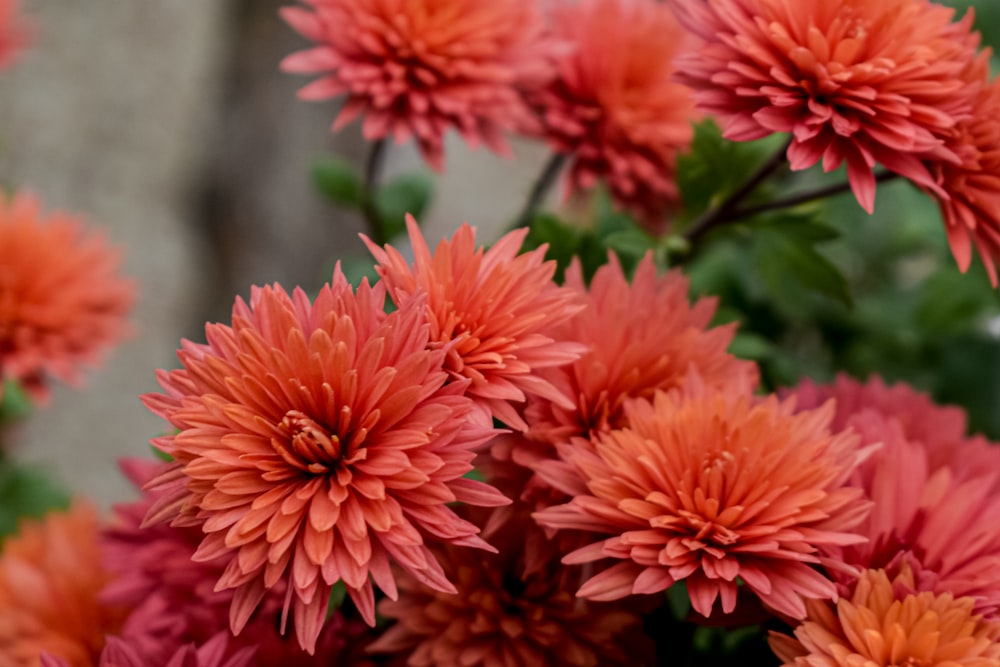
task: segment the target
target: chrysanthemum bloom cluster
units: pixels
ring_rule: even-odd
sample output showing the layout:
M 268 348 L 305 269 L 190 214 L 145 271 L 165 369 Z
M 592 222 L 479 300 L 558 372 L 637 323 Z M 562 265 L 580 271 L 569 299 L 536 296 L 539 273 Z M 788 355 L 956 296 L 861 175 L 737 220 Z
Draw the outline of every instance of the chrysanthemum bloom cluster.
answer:
M 845 163 L 853 192 L 865 211 L 873 211 L 876 182 L 873 169 L 877 162 L 931 191 L 942 192 L 923 159 L 960 163 L 960 159 L 945 141 L 970 111 L 979 82 L 969 79 L 969 69 L 974 69 L 979 39 L 971 30 L 972 13 L 953 23 L 954 10 L 925 0 L 825 0 L 821 2 L 787 2 L 783 0 L 668 0 L 681 21 L 704 41 L 702 45 L 677 59 L 678 80 L 692 87 L 699 107 L 723 119 L 726 138 L 739 141 L 757 139 L 779 131 L 792 134 L 787 156 L 793 169 L 805 169 L 820 161 L 827 172 Z
M 254 653 L 252 648 L 244 648 L 234 652 L 227 650 L 231 637 L 224 633 L 220 633 L 200 647 L 192 645 L 181 647 L 166 660 L 157 660 L 137 649 L 126 641 L 116 637 L 110 637 L 102 652 L 97 667 L 250 667 Z M 71 663 L 47 654 L 42 656 L 41 667 L 72 667 Z
M 866 443 L 880 443 L 880 448 L 853 473 L 850 483 L 862 489 L 873 502 L 873 513 L 855 530 L 868 538 L 867 542 L 834 550 L 835 557 L 846 565 L 867 569 L 885 569 L 893 577 L 903 566 L 912 567 L 918 589 L 973 599 L 976 613 L 995 617 L 1000 609 L 1000 586 L 994 574 L 1000 562 L 1000 537 L 995 518 L 1000 510 L 1000 452 L 983 440 L 966 438 L 964 416 L 959 409 L 934 406 L 928 398 L 903 385 L 887 387 L 877 378 L 863 385 L 842 375 L 832 386 L 816 386 L 806 381 L 796 392 L 803 408 L 836 398 L 835 428 L 851 428 Z M 850 587 L 854 578 L 840 575 L 840 581 Z
M 114 578 L 101 592 L 101 601 L 131 609 L 119 635 L 132 647 L 148 659 L 165 663 L 181 649 L 190 644 L 200 646 L 222 631 L 229 635 L 229 611 L 233 598 L 234 590 L 213 591 L 229 561 L 224 555 L 207 561 L 194 561 L 193 557 L 204 535 L 197 527 L 173 527 L 163 524 L 141 528 L 142 521 L 156 497 L 148 493 L 139 501 L 115 507 L 116 521 L 102 530 L 101 540 L 107 568 Z M 228 643 L 228 655 L 248 646 L 254 647 L 252 665 L 270 666 L 349 664 L 361 667 L 369 663 L 363 659 L 349 660 L 347 655 L 362 652 L 369 627 L 359 620 L 350 620 L 337 611 L 329 617 L 318 640 L 315 655 L 306 654 L 294 640 L 279 633 L 285 590 L 279 586 L 267 595 L 238 638 Z M 167 464 L 130 459 L 122 462 L 123 472 L 140 488 Z
M 27 44 L 27 30 L 22 19 L 19 15 L 19 0 L 0 0 L 0 70 L 6 68 L 13 60 L 17 54 Z
M 555 54 L 556 77 L 547 87 L 527 97 L 541 119 L 541 131 L 556 151 L 569 155 L 571 163 L 567 184 L 571 190 L 588 189 L 604 180 L 617 202 L 638 214 L 645 225 L 654 232 L 663 232 L 666 214 L 680 202 L 675 176 L 676 155 L 687 150 L 692 139 L 694 108 L 689 89 L 671 80 L 674 57 L 692 45 L 693 40 L 664 5 L 644 0 L 561 0 L 551 14 L 551 28 L 558 40 L 568 46 Z
M 808 600 L 808 617 L 795 631 L 795 638 L 772 633 L 771 646 L 787 667 L 853 667 L 863 665 L 867 667 L 930 666 L 997 667 L 1000 663 L 1000 625 L 973 614 L 973 599 L 927 592 L 913 593 L 913 574 L 905 570 L 892 579 L 882 570 L 868 570 L 862 574 L 852 595 L 833 604 Z
M 476 400 L 488 422 L 495 418 L 520 431 L 528 427 L 512 404 L 523 403 L 528 396 L 537 396 L 568 409 L 573 403 L 540 374 L 546 369 L 564 365 L 578 358 L 585 348 L 572 340 L 556 340 L 546 333 L 552 322 L 568 319 L 583 306 L 574 290 L 558 287 L 551 281 L 557 265 L 544 259 L 546 247 L 519 254 L 527 229 L 509 232 L 488 250 L 475 245 L 475 229 L 464 223 L 450 240 L 442 240 L 432 254 L 415 221 L 409 216 L 406 222 L 415 258 L 412 267 L 393 246 L 382 248 L 365 239 L 377 262 L 376 268 L 397 306 L 419 294 L 425 294 L 432 346 L 446 351 L 445 367 L 454 379 L 468 379 L 467 394 Z
M 465 478 L 476 450 L 493 435 L 493 429 L 472 418 L 474 404 L 465 394 L 467 381 L 454 381 L 443 366 L 447 348 L 432 349 L 425 299 L 414 296 L 389 315 L 384 313 L 385 287 L 363 283 L 355 293 L 339 269 L 312 303 L 300 289 L 290 296 L 278 286 L 253 289 L 249 304 L 237 299 L 231 325 L 207 325 L 207 345 L 185 342 L 179 356 L 183 369 L 158 373 L 166 394 L 145 396 L 147 407 L 168 420 L 179 432 L 153 441 L 176 461 L 150 484 L 161 493 L 147 517 L 150 523 L 170 518 L 175 526 L 199 526 L 205 535 L 194 559 L 207 561 L 224 556 L 230 561 L 216 588 L 235 590 L 230 619 L 233 631 L 240 632 L 269 590 L 287 585 L 284 609 L 292 614 L 299 642 L 311 653 L 322 629 L 332 586 L 341 580 L 362 616 L 374 625 L 374 585 L 396 598 L 393 561 L 429 586 L 446 592 L 455 590 L 426 543 L 440 540 L 463 546 L 490 548 L 477 534 L 479 528 L 459 518 L 448 504 L 499 505 L 508 501 L 491 487 Z
M 458 594 L 450 595 L 431 590 L 410 577 L 400 579 L 401 596 L 398 601 L 383 601 L 379 606 L 379 614 L 396 622 L 371 646 L 371 650 L 407 657 L 409 667 L 504 667 L 510 665 L 562 665 L 568 667 L 633 666 L 644 649 L 641 614 L 633 607 L 576 599 L 579 570 L 561 565 L 556 557 L 532 572 L 527 572 L 523 544 L 534 539 L 545 539 L 541 531 L 524 512 L 486 534 L 500 552 L 484 558 L 467 550 L 444 546 L 436 550 L 447 571 L 454 574 Z
M 549 44 L 542 39 L 543 25 L 538 3 L 533 0 L 303 0 L 309 8 L 285 8 L 281 14 L 294 28 L 318 46 L 288 56 L 281 65 L 285 71 L 323 75 L 299 93 L 303 99 L 319 100 L 345 95 L 346 101 L 334 124 L 335 131 L 363 113 L 363 134 L 370 141 L 392 136 L 399 143 L 414 137 L 427 163 L 438 169 L 443 168 L 443 139 L 446 129 L 456 128 L 472 146 L 483 143 L 501 154 L 509 151 L 503 134 L 524 126 L 531 117 L 521 97 L 521 90 L 543 84 L 550 75 Z
M 99 593 L 110 577 L 103 567 L 98 541 L 96 513 L 89 506 L 78 504 L 65 513 L 53 513 L 38 521 L 27 521 L 22 524 L 18 534 L 5 539 L 0 557 L 0 667 L 36 667 L 43 651 L 61 659 L 71 667 L 92 667 L 96 665 L 108 634 L 114 634 L 120 627 L 125 610 L 101 603 Z
M 746 392 L 709 390 L 691 379 L 680 391 L 658 392 L 652 401 L 636 400 L 625 405 L 630 426 L 597 437 L 592 448 L 560 445 L 559 453 L 576 471 L 587 490 L 566 503 L 534 514 L 543 526 L 599 532 L 609 537 L 570 554 L 563 561 L 572 564 L 611 559 L 617 563 L 589 580 L 579 591 L 581 597 L 608 601 L 634 594 L 656 593 L 685 580 L 694 611 L 709 616 L 717 598 L 725 614 L 734 611 L 740 581 L 774 611 L 796 618 L 806 615 L 802 598 L 830 599 L 836 596 L 835 584 L 815 567 L 824 562 L 822 550 L 863 540 L 851 531 L 870 509 L 860 490 L 843 485 L 861 458 L 854 435 L 829 433 L 832 406 L 796 414 L 794 400 L 780 402 L 774 395 L 758 401 Z
M 42 215 L 38 199 L 22 192 L 11 199 L 0 196 L 0 379 L 15 379 L 36 398 L 48 396 L 47 381 L 49 375 L 68 382 L 78 381 L 82 364 L 96 363 L 102 351 L 119 341 L 127 331 L 126 318 L 133 300 L 133 285 L 118 274 L 119 253 L 108 246 L 101 235 L 85 231 L 79 219 L 60 212 Z

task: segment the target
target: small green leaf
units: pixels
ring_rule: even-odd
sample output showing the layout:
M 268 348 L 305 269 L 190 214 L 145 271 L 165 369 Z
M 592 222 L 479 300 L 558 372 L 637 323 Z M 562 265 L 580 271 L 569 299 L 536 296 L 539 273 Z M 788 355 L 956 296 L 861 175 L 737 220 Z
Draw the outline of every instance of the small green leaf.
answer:
M 481 482 L 485 482 L 486 479 L 481 471 L 475 468 L 473 468 L 463 475 L 463 478 Z
M 375 203 L 382 227 L 383 237 L 390 241 L 405 232 L 405 215 L 409 214 L 419 221 L 430 202 L 433 191 L 433 180 L 422 171 L 403 175 L 378 188 L 375 198 Z
M 6 460 L 0 464 L 0 536 L 6 536 L 15 533 L 22 518 L 38 518 L 55 509 L 64 509 L 69 506 L 70 498 L 67 493 L 56 485 L 38 468 L 13 464 Z
M 328 606 L 328 614 L 327 618 L 330 618 L 343 604 L 347 596 L 347 590 L 343 580 L 339 580 L 332 586 Z
M 816 251 L 808 241 L 775 229 L 760 228 L 752 230 L 753 248 L 757 269 L 773 293 L 788 296 L 798 288 L 818 293 L 850 306 L 852 302 L 847 281 L 838 269 L 828 260 Z
M 333 203 L 350 208 L 358 208 L 362 202 L 364 188 L 360 174 L 354 165 L 338 157 L 325 157 L 313 163 L 312 170 L 313 181 L 317 190 Z
M 667 589 L 666 594 L 668 604 L 675 619 L 679 621 L 684 621 L 687 617 L 691 610 L 691 604 L 689 595 L 685 582 L 681 581 L 674 584 Z
M 16 422 L 30 415 L 33 409 L 33 405 L 30 398 L 15 378 L 8 378 L 3 381 L 3 385 L 0 389 L 0 424 Z
M 554 215 L 547 213 L 541 213 L 534 219 L 524 243 L 524 250 L 531 250 L 547 244 L 546 258 L 557 262 L 556 282 L 562 283 L 565 272 L 573 257 L 579 253 L 583 240 L 583 234 L 578 230 L 564 223 Z
M 611 233 L 603 239 L 605 245 L 619 254 L 635 259 L 639 259 L 648 251 L 656 247 L 656 240 L 637 227 L 631 228 Z

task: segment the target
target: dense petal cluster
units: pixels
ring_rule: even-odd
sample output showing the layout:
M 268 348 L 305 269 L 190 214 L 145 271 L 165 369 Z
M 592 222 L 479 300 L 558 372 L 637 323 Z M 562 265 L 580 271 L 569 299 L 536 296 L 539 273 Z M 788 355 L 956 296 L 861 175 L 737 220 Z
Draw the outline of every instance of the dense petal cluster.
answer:
M 530 394 L 569 408 L 572 403 L 539 374 L 542 370 L 567 364 L 577 358 L 585 348 L 571 340 L 555 340 L 545 332 L 552 322 L 567 319 L 582 308 L 578 293 L 552 283 L 556 262 L 544 261 L 546 247 L 519 254 L 527 229 L 521 229 L 508 233 L 487 250 L 475 245 L 475 229 L 464 223 L 450 239 L 443 239 L 432 254 L 413 217 L 408 217 L 407 226 L 415 258 L 412 267 L 394 247 L 381 248 L 365 239 L 377 262 L 376 268 L 397 306 L 405 303 L 416 294 L 426 294 L 426 307 L 432 347 L 446 351 L 445 367 L 453 378 L 469 381 L 467 392 L 481 407 L 488 422 L 495 417 L 507 425 L 522 430 L 527 427 L 511 403 L 523 403 Z
M 300 644 L 312 653 L 323 626 L 332 585 L 342 581 L 362 617 L 374 625 L 374 584 L 391 597 L 397 596 L 392 561 L 430 586 L 445 591 L 455 590 L 426 543 L 439 541 L 489 549 L 477 527 L 459 518 L 448 504 L 500 505 L 508 501 L 491 487 L 465 478 L 477 449 L 493 435 L 493 429 L 469 418 L 474 409 L 463 382 L 450 382 L 442 365 L 445 349 L 431 349 L 424 300 L 414 297 L 387 316 L 384 287 L 362 284 L 355 293 L 338 267 L 331 284 L 324 285 L 313 303 L 300 289 L 291 296 L 277 286 L 253 289 L 249 304 L 238 298 L 231 323 L 206 326 L 207 345 L 185 341 L 178 355 L 183 368 L 158 374 L 165 393 L 144 396 L 147 407 L 168 420 L 178 432 L 153 441 L 176 461 L 149 485 L 160 493 L 147 518 L 150 524 L 170 518 L 174 526 L 198 526 L 204 533 L 195 560 L 229 559 L 216 589 L 235 589 L 230 618 L 233 631 L 239 633 L 268 592 L 286 585 L 284 611 L 291 612 Z
M 124 616 L 124 609 L 101 603 L 98 594 L 110 577 L 103 567 L 98 541 L 96 512 L 87 505 L 78 504 L 65 513 L 53 513 L 38 521 L 24 521 L 18 534 L 5 540 L 0 558 L 0 667 L 37 667 L 41 654 L 46 652 L 61 659 L 70 667 L 92 667 L 96 665 L 108 634 L 114 634 L 119 628 Z
M 792 133 L 787 155 L 793 169 L 803 169 L 822 161 L 824 170 L 832 170 L 845 163 L 855 197 L 866 211 L 873 211 L 876 185 L 873 168 L 878 163 L 932 191 L 941 191 L 922 158 L 956 162 L 960 160 L 944 141 L 962 119 L 968 116 L 978 84 L 967 73 L 975 67 L 979 36 L 971 30 L 972 13 L 953 23 L 954 9 L 924 0 L 827 0 L 807 3 L 782 0 L 668 0 L 681 21 L 704 41 L 702 45 L 677 59 L 678 79 L 693 88 L 699 107 L 725 120 L 725 137 L 740 141 L 760 138 L 776 132 Z
M 786 667 L 856 667 L 929 666 L 1000 667 L 1000 626 L 973 614 L 973 599 L 927 592 L 913 593 L 913 574 L 905 570 L 892 579 L 882 570 L 869 570 L 862 574 L 852 595 L 833 604 L 808 600 L 808 618 L 795 629 L 795 638 L 772 633 L 771 646 Z
M 165 660 L 158 660 L 143 652 L 127 641 L 117 637 L 110 637 L 101 654 L 97 667 L 250 667 L 254 652 L 252 648 L 244 648 L 232 653 L 228 648 L 231 637 L 226 633 L 220 633 L 201 646 L 189 645 L 179 648 Z M 47 654 L 42 656 L 41 667 L 72 667 L 71 663 Z
M 570 502 L 534 514 L 543 526 L 599 532 L 610 537 L 568 555 L 563 562 L 580 563 L 610 558 L 620 562 L 587 581 L 578 594 L 604 601 L 641 593 L 657 593 L 684 579 L 695 611 L 708 617 L 718 597 L 725 614 L 734 611 L 739 581 L 775 611 L 797 618 L 805 614 L 802 598 L 835 598 L 835 584 L 815 567 L 824 562 L 822 550 L 863 540 L 851 531 L 870 509 L 860 490 L 843 486 L 860 458 L 853 434 L 831 434 L 828 428 L 833 406 L 796 414 L 793 401 L 780 402 L 773 396 L 757 402 L 748 393 L 711 391 L 690 382 L 681 390 L 658 392 L 652 401 L 635 400 L 625 406 L 630 426 L 598 437 L 591 447 L 559 446 L 560 455 L 574 467 L 588 489 Z
M 545 539 L 538 528 L 524 512 L 502 523 L 487 535 L 500 552 L 487 557 L 446 546 L 436 550 L 447 571 L 455 573 L 457 594 L 451 595 L 429 589 L 409 576 L 400 580 L 401 596 L 398 601 L 385 600 L 379 606 L 379 614 L 396 622 L 372 646 L 372 650 L 406 656 L 409 667 L 505 667 L 511 665 L 561 665 L 566 667 L 633 666 L 644 650 L 641 615 L 634 607 L 580 600 L 574 596 L 580 575 L 577 568 L 562 566 L 556 557 L 530 572 L 524 563 L 524 542 Z
M 671 80 L 674 58 L 695 42 L 664 5 L 644 0 L 566 0 L 558 2 L 551 18 L 553 32 L 567 47 L 555 54 L 557 77 L 546 87 L 528 96 L 541 120 L 541 131 L 556 151 L 570 155 L 569 187 L 574 190 L 591 188 L 600 180 L 606 181 L 615 200 L 638 214 L 651 231 L 662 232 L 666 224 L 665 215 L 680 201 L 674 173 L 677 155 L 687 150 L 693 137 L 694 106 L 689 89 Z
M 318 46 L 288 56 L 281 65 L 287 71 L 323 75 L 299 93 L 303 99 L 325 99 L 345 94 L 346 102 L 334 124 L 335 130 L 363 113 L 363 134 L 369 141 L 391 136 L 399 143 L 414 137 L 427 162 L 439 170 L 443 165 L 443 137 L 446 130 L 455 127 L 472 146 L 482 143 L 503 154 L 509 151 L 503 134 L 529 123 L 530 115 L 521 97 L 521 89 L 539 86 L 550 76 L 547 42 L 543 40 L 542 18 L 535 0 L 302 0 L 309 8 L 285 8 L 281 14 L 295 29 Z
M 0 379 L 15 379 L 38 399 L 47 396 L 46 380 L 49 375 L 70 383 L 79 380 L 81 365 L 96 362 L 104 349 L 119 341 L 127 331 L 125 318 L 133 302 L 133 285 L 118 274 L 119 254 L 108 246 L 101 235 L 84 230 L 81 220 L 61 212 L 42 215 L 38 199 L 22 192 L 10 199 L 0 196 Z
M 27 30 L 22 19 L 19 14 L 19 0 L 0 0 L 0 71 L 8 66 L 19 52 L 27 43 Z

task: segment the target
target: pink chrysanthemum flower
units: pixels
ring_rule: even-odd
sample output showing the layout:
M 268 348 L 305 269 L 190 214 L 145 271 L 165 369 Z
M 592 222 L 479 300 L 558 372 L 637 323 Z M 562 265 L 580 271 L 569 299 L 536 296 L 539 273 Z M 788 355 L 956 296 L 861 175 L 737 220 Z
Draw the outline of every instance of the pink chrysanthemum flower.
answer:
M 772 648 L 786 667 L 882 667 L 913 666 L 1000 667 L 1000 623 L 986 621 L 973 613 L 973 599 L 955 596 L 949 593 L 913 593 L 913 574 L 906 569 L 892 579 L 882 570 L 869 570 L 862 574 L 852 595 L 833 604 L 808 600 L 808 618 L 794 630 L 795 638 L 773 632 L 770 639 Z
M 283 8 L 284 20 L 318 46 L 288 56 L 281 65 L 285 71 L 323 75 L 299 93 L 302 99 L 317 100 L 346 95 L 347 101 L 333 125 L 335 131 L 363 113 L 363 134 L 369 141 L 391 136 L 400 143 L 414 137 L 425 159 L 433 168 L 443 169 L 443 135 L 448 128 L 456 128 L 473 147 L 481 143 L 504 155 L 510 152 L 503 134 L 529 123 L 530 115 L 522 100 L 521 89 L 539 86 L 550 77 L 549 44 L 542 39 L 543 27 L 538 4 L 532 0 L 303 0 L 310 8 Z
M 447 571 L 455 573 L 457 594 L 441 594 L 406 576 L 399 581 L 403 594 L 398 601 L 385 600 L 379 604 L 380 615 L 396 622 L 370 648 L 373 652 L 393 654 L 410 667 L 505 667 L 513 665 L 559 665 L 565 667 L 624 667 L 636 664 L 637 657 L 652 651 L 648 639 L 642 635 L 642 613 L 622 605 L 581 600 L 574 596 L 580 580 L 579 568 L 563 567 L 555 557 L 529 573 L 524 557 L 524 542 L 545 538 L 526 513 L 520 513 L 487 533 L 500 552 L 486 558 L 447 546 L 436 550 Z
M 522 403 L 531 394 L 568 408 L 573 404 L 538 374 L 540 370 L 568 364 L 583 352 L 583 347 L 574 341 L 557 341 L 544 332 L 552 323 L 569 318 L 583 306 L 574 291 L 552 283 L 556 262 L 544 261 L 545 247 L 518 255 L 527 230 L 521 229 L 508 233 L 487 250 L 475 245 L 475 229 L 464 223 L 450 240 L 442 240 L 432 254 L 412 216 L 406 222 L 415 257 L 412 267 L 391 245 L 382 249 L 366 238 L 366 243 L 378 263 L 376 267 L 396 304 L 403 304 L 415 294 L 426 293 L 426 307 L 432 347 L 447 350 L 445 368 L 454 379 L 469 379 L 467 393 L 482 407 L 487 417 L 495 417 L 511 427 L 524 430 L 527 426 L 511 403 Z
M 592 447 L 560 445 L 559 454 L 573 466 L 588 490 L 567 504 L 538 511 L 534 516 L 545 527 L 591 531 L 610 536 L 562 559 L 571 564 L 611 559 L 619 562 L 589 580 L 577 594 L 590 599 L 611 600 L 634 594 L 656 593 L 685 580 L 694 611 L 708 617 L 718 597 L 724 614 L 734 611 L 740 581 L 773 610 L 800 619 L 806 612 L 801 598 L 835 598 L 836 585 L 814 566 L 823 563 L 823 549 L 862 541 L 851 531 L 870 509 L 860 490 L 843 486 L 860 458 L 854 435 L 829 433 L 832 406 L 795 415 L 794 401 L 779 402 L 773 395 L 757 402 L 746 392 L 706 390 L 692 379 L 681 391 L 658 392 L 652 401 L 636 400 L 625 406 L 630 426 L 596 437 Z
M 215 585 L 224 573 L 229 560 L 225 555 L 206 561 L 192 560 L 205 534 L 196 526 L 174 527 L 161 523 L 141 529 L 141 523 L 155 500 L 156 494 L 147 493 L 141 500 L 115 507 L 116 521 L 102 531 L 102 546 L 107 568 L 115 577 L 101 592 L 101 601 L 132 609 L 120 633 L 121 637 L 150 659 L 166 662 L 179 648 L 189 644 L 202 645 L 217 634 L 229 630 L 229 611 L 235 592 L 231 589 L 215 591 Z M 286 592 L 279 586 L 267 594 L 237 639 L 229 643 L 232 651 L 248 646 L 255 647 L 253 665 L 281 665 L 285 667 L 348 663 L 362 667 L 367 661 L 347 658 L 353 653 L 361 654 L 370 634 L 368 626 L 357 619 L 348 619 L 340 611 L 330 615 L 318 640 L 315 655 L 308 655 L 293 639 L 278 633 Z M 135 459 L 121 461 L 121 468 L 133 483 L 141 487 L 169 464 Z
M 100 656 L 98 667 L 250 667 L 254 654 L 253 649 L 248 647 L 232 652 L 228 648 L 231 637 L 224 633 L 220 633 L 201 646 L 188 645 L 177 649 L 168 659 L 160 660 L 153 658 L 127 641 L 117 637 L 110 637 Z M 73 667 L 69 662 L 47 654 L 42 656 L 41 667 Z
M 793 169 L 805 169 L 820 161 L 827 172 L 845 162 L 852 190 L 864 210 L 873 211 L 876 185 L 873 168 L 878 163 L 932 191 L 941 192 L 921 158 L 928 156 L 958 163 L 958 157 L 942 141 L 970 111 L 977 85 L 968 81 L 967 72 L 976 59 L 979 37 L 971 31 L 972 13 L 953 23 L 954 9 L 922 0 L 825 0 L 818 2 L 788 2 L 784 0 L 667 0 L 681 21 L 705 42 L 682 56 L 676 62 L 679 80 L 693 88 L 699 107 L 725 120 L 725 137 L 739 141 L 758 139 L 779 131 L 793 134 L 787 155 Z
M 1000 78 L 981 89 L 976 99 L 970 118 L 959 123 L 954 134 L 946 144 L 962 159 L 960 164 L 939 160 L 930 165 L 940 189 L 948 196 L 937 196 L 944 220 L 951 249 L 960 269 L 965 272 L 970 265 L 973 244 L 981 258 L 994 288 L 998 285 L 996 263 L 1000 258 L 1000 122 Z
M 94 667 L 105 643 L 105 636 L 117 632 L 124 618 L 125 609 L 101 603 L 98 593 L 111 577 L 102 564 L 98 541 L 96 512 L 89 506 L 78 502 L 67 512 L 53 512 L 39 521 L 25 521 L 17 534 L 5 539 L 0 557 L 0 667 L 38 667 L 41 654 L 46 652 L 63 660 L 70 667 Z
M 455 590 L 426 544 L 435 540 L 488 549 L 475 526 L 457 517 L 448 504 L 500 505 L 509 502 L 492 487 L 461 477 L 470 470 L 475 451 L 493 435 L 493 429 L 469 418 L 474 409 L 463 382 L 450 382 L 442 365 L 446 349 L 431 349 L 424 300 L 414 297 L 386 316 L 384 287 L 363 282 L 355 293 L 339 269 L 312 303 L 298 288 L 291 297 L 278 286 L 253 289 L 249 305 L 239 298 L 234 306 L 232 326 L 214 324 L 206 326 L 207 345 L 185 342 L 178 356 L 184 368 L 157 374 L 166 394 L 144 396 L 147 406 L 179 431 L 153 442 L 176 461 L 148 486 L 161 492 L 146 521 L 152 523 L 171 518 L 175 526 L 199 526 L 205 535 L 194 559 L 206 561 L 225 556 L 229 561 L 216 589 L 234 589 L 230 626 L 238 634 L 269 590 L 287 585 L 284 611 L 291 612 L 300 644 L 312 653 L 325 620 L 331 587 L 341 580 L 364 619 L 374 625 L 374 583 L 391 597 L 397 596 L 392 561 L 435 589 Z
M 19 0 L 0 0 L 0 71 L 8 66 L 26 45 L 28 41 L 27 29 L 22 19 L 19 15 Z
M 570 189 L 589 189 L 601 180 L 606 181 L 615 200 L 638 214 L 647 227 L 656 233 L 664 230 L 666 213 L 680 202 L 675 176 L 676 155 L 687 150 L 693 137 L 694 104 L 689 89 L 671 80 L 674 58 L 695 42 L 664 5 L 646 0 L 585 0 L 573 2 L 559 2 L 551 17 L 552 29 L 558 39 L 572 47 L 555 54 L 557 77 L 545 88 L 528 96 L 541 120 L 541 131 L 556 151 L 569 155 L 572 160 L 567 183 Z
M 49 394 L 45 383 L 50 375 L 67 382 L 79 382 L 81 365 L 98 362 L 101 352 L 119 341 L 128 330 L 125 318 L 133 302 L 133 285 L 118 274 L 119 253 L 108 246 L 101 234 L 85 231 L 79 219 L 60 212 L 42 215 L 38 199 L 22 192 L 10 199 L 0 195 L 0 379 L 17 379 L 34 398 L 43 399 Z

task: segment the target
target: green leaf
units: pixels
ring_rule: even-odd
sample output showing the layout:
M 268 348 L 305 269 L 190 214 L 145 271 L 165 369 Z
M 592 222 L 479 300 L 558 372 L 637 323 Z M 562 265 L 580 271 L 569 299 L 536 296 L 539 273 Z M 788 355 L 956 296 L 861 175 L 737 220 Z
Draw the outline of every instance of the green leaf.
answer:
M 794 301 L 798 295 L 794 292 L 801 290 L 816 292 L 849 306 L 852 302 L 848 284 L 842 273 L 828 260 L 816 251 L 808 241 L 776 229 L 761 228 L 753 230 L 752 234 L 755 263 L 758 271 L 773 294 Z
M 18 465 L 5 461 L 0 464 L 0 536 L 7 536 L 16 532 L 21 518 L 40 518 L 53 509 L 64 509 L 69 506 L 70 496 L 47 477 L 41 469 L 28 466 Z
M 350 208 L 359 208 L 362 203 L 364 189 L 362 179 L 358 170 L 354 165 L 339 157 L 325 157 L 312 164 L 312 178 L 317 190 L 333 203 Z
M 656 240 L 637 227 L 627 229 L 611 233 L 603 239 L 605 245 L 620 255 L 636 259 L 640 259 L 648 251 L 656 247 Z
M 481 471 L 476 468 L 473 468 L 463 475 L 463 478 L 481 482 L 485 482 L 486 479 Z
M 328 606 L 328 614 L 327 618 L 331 617 L 343 604 L 347 596 L 347 590 L 343 580 L 339 580 L 332 586 Z
M 690 597 L 684 582 L 680 581 L 669 587 L 666 592 L 667 601 L 674 618 L 679 621 L 684 621 L 690 612 L 691 608 Z
M 962 274 L 950 266 L 937 272 L 925 281 L 915 315 L 916 323 L 931 334 L 958 333 L 968 330 L 980 316 L 991 309 L 995 312 L 997 308 L 997 299 L 994 291 L 986 280 L 977 280 L 978 276 L 970 276 Z
M 564 223 L 554 215 L 547 213 L 541 213 L 534 219 L 524 243 L 524 250 L 532 250 L 548 243 L 546 254 L 547 259 L 556 261 L 557 265 L 555 280 L 560 283 L 564 280 L 564 274 L 572 259 L 580 252 L 583 242 L 583 235 L 581 231 Z
M 0 425 L 18 421 L 30 415 L 33 409 L 32 401 L 16 378 L 7 378 L 3 383 L 2 389 L 0 389 Z
M 382 228 L 383 238 L 389 241 L 405 232 L 405 217 L 408 212 L 416 219 L 420 220 L 431 199 L 433 191 L 433 180 L 422 171 L 403 175 L 378 188 L 375 198 L 375 203 Z

